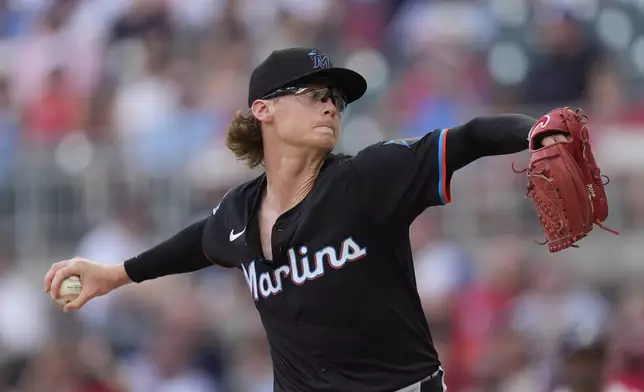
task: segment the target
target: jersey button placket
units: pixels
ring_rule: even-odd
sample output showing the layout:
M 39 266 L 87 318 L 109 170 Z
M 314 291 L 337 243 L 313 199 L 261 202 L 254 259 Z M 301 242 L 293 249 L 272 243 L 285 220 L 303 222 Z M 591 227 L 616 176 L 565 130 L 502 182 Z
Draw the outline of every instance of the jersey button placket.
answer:
M 284 250 L 283 243 L 281 236 L 284 231 L 285 224 L 284 221 L 278 220 L 275 225 L 276 228 L 276 232 L 280 234 L 279 235 L 277 239 L 276 237 L 276 241 L 279 245 L 277 248 L 279 253 L 283 253 Z

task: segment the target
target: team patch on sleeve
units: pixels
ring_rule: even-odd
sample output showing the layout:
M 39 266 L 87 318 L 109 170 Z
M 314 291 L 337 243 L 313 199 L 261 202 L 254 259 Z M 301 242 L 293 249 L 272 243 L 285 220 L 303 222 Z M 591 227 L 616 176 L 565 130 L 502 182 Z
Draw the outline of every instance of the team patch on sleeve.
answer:
M 384 145 L 395 144 L 401 145 L 410 148 L 411 145 L 422 139 L 422 135 L 421 137 L 406 138 L 394 139 L 388 141 L 384 143 Z
M 224 198 L 232 191 L 232 188 L 228 190 L 220 200 L 218 204 L 216 206 L 212 211 L 212 215 L 215 215 L 220 207 L 222 202 L 223 202 Z

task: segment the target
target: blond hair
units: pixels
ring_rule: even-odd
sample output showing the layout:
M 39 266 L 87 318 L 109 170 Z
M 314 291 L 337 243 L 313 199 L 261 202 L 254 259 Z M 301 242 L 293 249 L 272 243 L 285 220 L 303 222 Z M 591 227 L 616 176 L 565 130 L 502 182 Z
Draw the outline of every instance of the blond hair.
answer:
M 262 164 L 264 156 L 263 151 L 263 145 L 260 122 L 249 112 L 245 115 L 239 110 L 228 127 L 225 142 L 226 146 L 231 150 L 238 160 L 245 161 L 248 166 L 252 169 Z

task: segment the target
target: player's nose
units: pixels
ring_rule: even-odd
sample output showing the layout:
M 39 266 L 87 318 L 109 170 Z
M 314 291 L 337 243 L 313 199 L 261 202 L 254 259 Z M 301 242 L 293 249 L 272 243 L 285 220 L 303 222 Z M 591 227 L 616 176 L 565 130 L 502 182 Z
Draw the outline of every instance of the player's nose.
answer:
M 324 108 L 324 112 L 323 112 L 325 116 L 336 116 L 340 113 L 339 112 L 337 108 L 333 102 L 329 99 L 327 99 L 326 102 L 323 102 Z

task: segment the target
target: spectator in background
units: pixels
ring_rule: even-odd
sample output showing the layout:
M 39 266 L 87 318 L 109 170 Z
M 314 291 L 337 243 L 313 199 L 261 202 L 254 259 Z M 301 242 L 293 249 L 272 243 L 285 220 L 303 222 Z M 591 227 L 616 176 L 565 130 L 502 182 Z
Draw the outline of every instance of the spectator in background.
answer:
M 11 53 L 11 75 L 13 82 L 12 98 L 21 110 L 27 105 L 40 101 L 43 93 L 51 88 L 52 82 L 51 78 L 59 70 L 63 70 L 68 75 L 74 76 L 65 80 L 64 90 L 72 91 L 83 99 L 88 98 L 92 93 L 98 78 L 101 66 L 103 46 L 96 41 L 95 37 L 79 33 L 69 26 L 70 20 L 80 2 L 76 0 L 57 0 L 48 5 L 43 7 L 42 12 L 37 13 L 37 18 L 28 33 L 17 38 L 14 42 Z
M 76 253 L 82 257 L 92 257 L 102 260 L 106 263 L 118 263 L 143 251 L 149 246 L 148 232 L 150 220 L 146 202 L 125 192 L 114 197 L 115 203 L 111 218 L 99 224 L 88 232 L 80 241 Z M 96 303 L 90 304 L 78 314 L 89 328 L 104 332 L 104 328 L 109 317 L 108 310 L 114 295 L 97 298 Z
M 453 329 L 451 345 L 452 370 L 451 378 L 446 380 L 447 384 L 452 388 L 456 390 L 473 387 L 478 367 L 485 358 L 485 348 L 494 331 L 506 328 L 509 324 L 512 311 L 516 297 L 523 288 L 523 256 L 514 238 L 510 237 L 501 239 L 496 243 L 494 252 L 484 260 L 484 271 L 476 280 L 458 292 L 453 305 Z
M 13 392 L 19 392 L 18 388 L 24 373 L 29 363 L 29 357 L 25 355 L 15 355 L 0 361 L 0 391 Z
M 385 34 L 386 20 L 392 16 L 391 10 L 392 6 L 391 1 L 375 1 L 349 0 L 345 2 L 347 9 L 345 11 L 353 17 L 343 19 L 343 28 L 344 36 L 341 44 L 345 46 L 345 52 L 350 53 L 360 49 L 368 48 L 375 49 L 380 49 Z
M 204 99 L 205 91 L 194 67 L 188 61 L 177 61 L 168 73 L 168 80 L 176 90 L 177 98 L 177 105 L 164 122 L 159 122 L 155 131 L 142 132 L 136 136 L 136 142 L 138 146 L 137 158 L 140 164 L 148 173 L 169 175 L 182 173 L 195 156 L 201 156 L 200 152 L 204 151 L 215 146 L 219 131 L 225 129 L 224 118 L 221 114 L 205 106 Z
M 397 117 L 401 120 L 400 129 L 400 137 L 413 137 L 425 134 L 428 130 L 448 128 L 454 124 L 460 123 L 476 115 L 478 106 L 482 103 L 476 87 L 474 70 L 475 66 L 473 54 L 469 53 L 463 46 L 456 43 L 449 42 L 444 44 L 433 44 L 414 61 L 410 71 L 404 74 L 398 91 L 389 98 L 397 113 Z
M 461 289 L 471 282 L 473 263 L 465 249 L 442 235 L 438 222 L 431 219 L 429 215 L 425 213 L 417 218 L 411 226 L 410 235 L 415 263 L 416 278 L 419 294 L 429 322 L 441 324 L 448 322 L 452 301 Z
M 100 223 L 86 234 L 80 242 L 76 253 L 83 257 L 96 257 L 108 263 L 112 262 L 116 263 L 120 262 L 125 258 L 131 257 L 139 253 L 149 245 L 149 231 L 151 227 L 151 223 L 148 204 L 144 198 L 134 192 L 120 189 L 113 191 L 113 206 L 110 212 L 111 218 Z
M 489 339 L 485 342 L 484 355 L 475 370 L 476 386 L 472 389 L 476 391 L 505 392 L 543 392 L 544 384 L 538 373 L 532 365 L 528 344 L 522 336 L 507 326 L 493 331 Z
M 84 118 L 83 99 L 74 91 L 70 81 L 71 76 L 68 70 L 63 68 L 56 68 L 49 73 L 43 91 L 35 100 L 28 103 L 24 114 L 25 138 L 27 143 L 33 146 L 47 148 L 54 146 L 66 136 L 72 133 L 83 130 Z
M 197 33 L 206 29 L 209 25 L 214 24 L 218 21 L 218 17 L 223 13 L 230 2 L 226 0 L 211 0 L 207 1 L 199 0 L 167 0 L 172 20 L 174 21 L 174 25 L 190 33 Z
M 591 122 L 593 128 L 593 134 L 604 131 L 602 126 L 614 123 L 624 117 L 631 115 L 629 102 L 623 87 L 623 82 L 614 68 L 609 66 L 598 69 L 594 76 L 593 81 L 588 87 L 587 96 L 588 106 L 588 113 L 592 113 Z
M 147 143 L 151 138 L 158 137 L 159 133 L 173 123 L 180 100 L 180 93 L 177 87 L 170 78 L 169 71 L 170 59 L 169 55 L 171 48 L 169 42 L 156 35 L 150 34 L 142 41 L 145 66 L 141 74 L 134 76 L 132 80 L 125 80 L 116 92 L 113 112 L 115 129 L 120 146 L 123 151 L 126 166 L 144 173 L 155 173 L 155 163 L 161 164 L 163 160 L 170 157 L 152 155 L 148 151 Z
M 641 129 L 638 125 L 644 124 L 644 98 L 630 93 L 626 87 L 628 83 L 628 77 L 622 74 L 617 66 L 612 62 L 607 61 L 603 67 L 598 67 L 595 71 L 587 95 L 588 101 L 587 112 L 593 115 L 589 118 L 593 131 L 593 135 L 607 134 L 605 127 L 609 126 L 613 127 L 612 132 L 617 125 L 621 131 L 633 130 L 637 132 Z
M 537 48 L 522 91 L 521 102 L 528 104 L 553 106 L 565 106 L 578 105 L 586 99 L 595 74 L 605 65 L 603 56 L 595 40 L 587 39 L 584 35 L 579 22 L 571 12 L 562 10 L 550 10 L 538 23 L 536 31 L 540 41 Z
M 596 341 L 587 345 L 579 346 L 577 341 L 571 342 L 564 342 L 560 349 L 560 353 L 563 359 L 563 383 L 553 392 L 602 392 L 606 391 L 605 387 L 604 372 L 604 366 L 606 358 L 606 349 L 604 341 Z
M 114 92 L 116 88 L 111 80 L 102 83 L 98 86 L 94 94 L 87 102 L 87 119 L 85 123 L 85 129 L 88 139 L 99 145 L 110 146 L 116 141 L 113 132 L 113 120 L 111 115 L 113 111 L 112 107 L 114 98 Z
M 153 36 L 162 41 L 167 42 L 172 42 L 174 31 L 165 1 L 155 0 L 138 0 L 136 1 L 131 1 L 129 7 L 122 16 L 117 19 L 112 27 L 108 40 L 110 45 L 124 40 L 135 39 L 144 39 L 148 37 Z
M 172 316 L 172 310 L 150 331 L 146 332 L 145 337 L 144 350 L 123 362 L 119 373 L 125 381 L 127 391 L 132 392 L 218 392 L 215 381 L 211 378 L 207 374 L 192 364 L 193 354 L 199 342 L 198 337 L 199 326 L 190 322 L 186 323 Z
M 644 289 L 641 284 L 626 288 L 622 294 L 618 308 L 617 316 L 613 323 L 612 346 L 612 362 L 608 372 L 608 383 L 607 392 L 644 392 Z
M 235 113 L 238 108 L 246 104 L 247 89 L 245 76 L 249 69 L 249 53 L 253 53 L 248 38 L 248 33 L 237 19 L 228 19 L 217 25 L 200 44 L 198 48 L 198 54 L 201 64 L 199 85 L 203 88 L 201 92 L 204 107 L 210 112 L 219 117 L 218 121 L 227 122 Z M 217 128 L 217 135 L 222 141 L 226 127 Z M 221 53 L 227 53 L 223 57 Z
M 12 173 L 19 144 L 20 132 L 20 124 L 18 115 L 10 100 L 10 79 L 1 76 L 0 81 L 0 184 L 7 180 Z
M 67 343 L 52 343 L 43 347 L 29 362 L 18 383 L 20 392 L 126 392 L 120 386 L 113 374 L 106 375 L 98 374 L 84 364 L 81 360 L 76 345 Z
M 273 392 L 274 388 L 273 380 L 272 365 L 269 352 L 269 348 L 266 341 L 260 333 L 258 336 L 245 338 L 240 340 L 237 360 L 239 365 L 239 374 L 237 378 L 240 382 L 236 389 L 247 392 Z
M 517 299 L 512 318 L 512 325 L 529 339 L 530 348 L 542 370 L 541 376 L 546 380 L 558 378 L 558 352 L 561 340 L 565 337 L 579 346 L 589 344 L 599 336 L 607 325 L 610 317 L 610 306 L 601 295 L 591 288 L 574 281 L 571 276 L 567 276 L 560 266 L 555 265 L 555 260 L 543 260 L 532 265 L 532 287 Z

